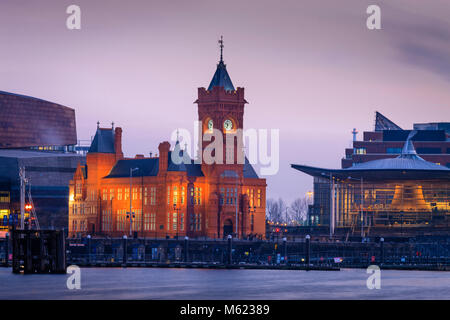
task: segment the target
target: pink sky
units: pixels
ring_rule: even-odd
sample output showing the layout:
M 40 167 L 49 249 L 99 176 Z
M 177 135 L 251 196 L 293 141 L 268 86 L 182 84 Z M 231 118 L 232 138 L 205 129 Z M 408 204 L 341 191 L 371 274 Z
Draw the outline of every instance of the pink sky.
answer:
M 225 1 L 203 0 L 140 1 L 90 0 L 2 0 L 0 4 L 0 35 L 3 43 L 0 53 L 0 90 L 30 95 L 69 106 L 76 110 L 78 139 L 89 139 L 94 134 L 97 120 L 105 127 L 113 121 L 123 128 L 124 150 L 127 156 L 142 153 L 156 152 L 159 142 L 169 140 L 171 131 L 180 126 L 192 130 L 192 122 L 197 116 L 195 101 L 198 87 L 207 87 L 213 75 L 219 56 L 217 40 L 223 34 L 225 42 L 224 59 L 234 85 L 245 87 L 249 104 L 245 112 L 245 128 L 280 128 L 280 172 L 275 176 L 267 177 L 269 197 L 284 197 L 288 202 L 312 189 L 312 178 L 290 168 L 290 163 L 307 164 L 326 167 L 340 167 L 340 160 L 351 141 L 351 131 L 355 126 L 360 132 L 373 129 L 374 111 L 379 111 L 404 128 L 410 128 L 414 122 L 450 121 L 450 2 L 443 0 L 423 1 L 415 0 L 367 1 L 229 0 Z M 72 32 L 65 27 L 66 7 L 71 4 L 80 5 L 82 12 L 82 30 Z M 382 30 L 370 31 L 366 28 L 366 6 L 377 3 L 382 9 Z

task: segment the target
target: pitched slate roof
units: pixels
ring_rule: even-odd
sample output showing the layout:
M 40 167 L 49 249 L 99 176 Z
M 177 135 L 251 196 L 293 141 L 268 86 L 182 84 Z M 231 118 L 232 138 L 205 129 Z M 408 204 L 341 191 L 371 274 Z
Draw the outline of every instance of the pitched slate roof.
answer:
M 230 77 L 226 69 L 226 66 L 222 60 L 221 60 L 217 66 L 217 68 L 211 81 L 208 88 L 208 91 L 210 91 L 215 87 L 224 87 L 225 90 L 230 91 L 234 91 L 235 89 L 232 82 Z
M 113 178 L 130 177 L 130 169 L 139 168 L 139 170 L 133 172 L 133 177 L 150 176 L 157 176 L 159 169 L 159 158 L 148 158 L 144 159 L 125 159 L 117 161 L 116 163 L 109 173 L 105 178 Z M 189 164 L 175 164 L 171 158 L 171 151 L 168 156 L 168 172 L 187 172 L 188 176 L 202 177 L 204 175 L 201 169 L 201 164 L 197 164 L 191 159 Z M 259 178 L 252 166 L 246 157 L 243 172 L 244 178 Z
M 117 161 L 113 168 L 112 168 L 110 172 L 105 178 L 109 178 L 130 177 L 130 169 L 138 168 L 138 170 L 133 172 L 133 177 L 150 176 L 156 176 L 158 172 L 159 168 L 159 158 L 148 158 L 146 159 L 125 159 Z
M 97 128 L 97 130 L 94 138 L 88 151 L 90 153 L 115 153 L 114 140 L 114 130 L 111 128 Z

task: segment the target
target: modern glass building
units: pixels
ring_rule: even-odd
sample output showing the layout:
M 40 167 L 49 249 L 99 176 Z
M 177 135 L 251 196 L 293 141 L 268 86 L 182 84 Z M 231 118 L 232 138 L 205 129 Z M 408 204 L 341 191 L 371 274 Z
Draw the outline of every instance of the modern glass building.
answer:
M 389 232 L 398 231 L 402 233 L 433 228 L 450 231 L 450 168 L 426 161 L 417 154 L 412 141 L 415 131 L 408 136 L 400 155 L 395 158 L 380 159 L 357 164 L 345 169 L 328 169 L 292 164 L 293 168 L 308 174 L 314 177 L 314 203 L 309 208 L 309 224 L 316 226 L 329 226 L 332 233 L 336 232 L 339 228 L 363 235 L 373 234 L 381 230 Z

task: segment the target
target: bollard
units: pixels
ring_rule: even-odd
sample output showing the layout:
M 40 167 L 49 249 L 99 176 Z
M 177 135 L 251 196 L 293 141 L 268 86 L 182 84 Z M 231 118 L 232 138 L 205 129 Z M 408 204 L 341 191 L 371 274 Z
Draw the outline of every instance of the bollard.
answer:
M 307 269 L 309 269 L 310 265 L 310 235 L 306 235 L 305 239 L 305 243 L 306 249 L 305 247 L 306 253 L 306 261 Z
M 228 240 L 228 264 L 231 265 L 232 263 L 232 236 L 230 235 L 229 234 L 227 238 Z
M 380 264 L 383 264 L 384 262 L 384 238 L 380 238 Z
M 123 264 L 125 264 L 126 266 L 127 260 L 127 237 L 125 234 L 123 237 Z
M 284 263 L 287 264 L 287 238 L 285 237 L 283 237 L 283 245 Z
M 185 236 L 184 241 L 184 262 L 188 263 L 188 251 L 189 241 L 189 237 L 187 236 Z
M 91 262 L 91 236 L 89 235 L 87 235 L 87 263 L 90 264 Z

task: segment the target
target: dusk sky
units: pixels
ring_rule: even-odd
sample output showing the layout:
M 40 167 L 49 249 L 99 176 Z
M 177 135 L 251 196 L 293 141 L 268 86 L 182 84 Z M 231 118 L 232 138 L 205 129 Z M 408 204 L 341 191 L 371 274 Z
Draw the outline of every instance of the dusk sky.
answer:
M 288 202 L 312 189 L 312 178 L 290 168 L 290 163 L 305 164 L 323 167 L 340 167 L 340 161 L 352 139 L 351 130 L 355 127 L 361 132 L 373 129 L 375 110 L 380 112 L 406 130 L 418 122 L 450 121 L 450 0 L 335 1 L 263 0 L 129 0 L 1 0 L 0 5 L 0 35 L 2 42 L 0 53 L 0 90 L 33 96 L 74 108 L 76 112 L 78 139 L 89 140 L 95 133 L 97 120 L 106 127 L 113 121 L 123 128 L 123 146 L 126 156 L 155 153 L 160 142 L 170 139 L 170 134 L 178 127 L 193 130 L 193 121 L 197 119 L 196 97 L 198 87 L 208 87 L 219 59 L 218 38 L 223 34 L 225 43 L 224 60 L 235 87 L 245 87 L 247 105 L 245 111 L 245 128 L 280 128 L 280 169 L 277 175 L 267 177 L 269 198 L 283 197 Z M 381 6 L 381 30 L 367 30 L 366 25 L 366 9 L 371 3 Z M 71 3 L 81 7 L 81 30 L 67 30 L 66 25 L 66 9 Z

